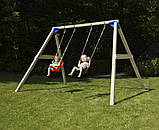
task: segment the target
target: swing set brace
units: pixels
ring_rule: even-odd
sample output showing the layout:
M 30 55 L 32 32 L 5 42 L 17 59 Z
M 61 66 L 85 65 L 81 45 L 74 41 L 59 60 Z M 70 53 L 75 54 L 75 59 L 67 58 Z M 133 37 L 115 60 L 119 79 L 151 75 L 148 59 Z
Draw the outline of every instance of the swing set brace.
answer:
M 54 59 L 55 55 L 42 55 L 38 58 L 41 59 Z

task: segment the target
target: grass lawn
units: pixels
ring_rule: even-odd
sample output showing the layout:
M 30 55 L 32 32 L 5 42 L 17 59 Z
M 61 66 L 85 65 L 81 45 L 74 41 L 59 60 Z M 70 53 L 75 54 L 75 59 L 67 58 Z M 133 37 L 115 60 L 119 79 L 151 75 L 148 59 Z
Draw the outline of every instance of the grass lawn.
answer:
M 22 88 L 20 92 L 16 93 L 13 91 L 16 89 L 18 82 L 21 78 L 16 75 L 0 75 L 0 129 L 5 130 L 159 130 L 159 77 L 155 77 L 147 78 L 143 79 L 146 87 L 149 89 L 145 90 L 140 89 L 140 84 L 136 78 L 118 78 L 116 81 L 116 89 L 115 87 L 116 98 L 115 96 L 116 105 L 112 106 L 109 106 L 110 86 L 110 79 L 106 78 L 95 78 L 73 79 L 68 79 L 68 84 L 64 86 L 61 79 L 49 79 L 45 77 L 31 77 L 27 82 Z

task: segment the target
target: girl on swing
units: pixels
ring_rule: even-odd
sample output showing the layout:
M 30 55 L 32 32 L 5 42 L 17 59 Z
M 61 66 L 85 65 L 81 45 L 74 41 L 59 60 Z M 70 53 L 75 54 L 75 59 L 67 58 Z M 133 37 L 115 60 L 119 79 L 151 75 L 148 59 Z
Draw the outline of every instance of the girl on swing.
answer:
M 82 73 L 83 71 L 83 73 L 87 71 L 90 66 L 91 62 L 90 57 L 86 57 L 88 56 L 84 54 L 82 55 L 81 56 L 81 57 L 78 63 L 78 67 L 74 66 L 71 72 L 72 73 L 67 74 L 70 76 L 73 76 L 73 74 L 75 71 L 79 73 L 78 76 L 79 77 L 81 77 Z
M 50 76 L 50 71 L 53 70 L 57 69 L 58 66 L 60 66 L 59 63 L 60 59 L 59 56 L 55 56 L 53 60 L 52 59 L 52 64 L 50 64 L 48 68 L 48 72 L 47 76 Z

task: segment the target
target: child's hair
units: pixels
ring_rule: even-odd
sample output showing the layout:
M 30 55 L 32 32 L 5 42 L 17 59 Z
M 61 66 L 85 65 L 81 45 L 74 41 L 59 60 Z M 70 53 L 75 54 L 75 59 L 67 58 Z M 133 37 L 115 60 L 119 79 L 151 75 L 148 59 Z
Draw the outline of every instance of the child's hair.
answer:
M 54 59 L 55 61 L 55 59 L 60 60 L 60 57 L 59 56 L 55 56 Z
M 87 63 L 90 59 L 91 58 L 86 55 L 87 54 L 82 54 L 84 55 L 81 55 L 80 61 L 82 61 L 82 58 L 86 58 Z
M 88 55 L 85 54 L 81 55 L 80 61 L 81 60 L 82 62 L 82 58 L 86 58 L 87 60 L 87 56 Z
M 90 57 L 87 57 L 87 63 L 90 59 Z

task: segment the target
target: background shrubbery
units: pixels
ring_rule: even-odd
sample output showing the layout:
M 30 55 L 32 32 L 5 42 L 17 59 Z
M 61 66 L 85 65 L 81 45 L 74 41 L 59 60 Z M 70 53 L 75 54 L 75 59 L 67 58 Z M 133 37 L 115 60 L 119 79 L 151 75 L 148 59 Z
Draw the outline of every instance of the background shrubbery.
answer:
M 159 60 L 158 58 L 146 59 L 143 57 L 139 57 L 136 62 L 137 65 L 140 72 L 142 76 L 159 76 Z M 125 71 L 128 75 L 133 75 L 135 74 L 133 69 L 132 66 L 128 65 L 130 66 L 126 66 Z
M 42 45 L 51 29 L 54 26 L 92 22 L 115 19 L 119 19 L 120 23 L 133 55 L 136 59 L 140 56 L 143 56 L 146 50 L 154 43 L 158 44 L 159 30 L 159 18 L 158 16 L 159 4 L 158 0 L 131 0 L 127 1 L 121 0 L 92 0 L 94 1 L 86 0 L 39 0 L 41 1 L 33 0 L 22 1 L 18 0 L 1 0 L 0 9 L 0 71 L 4 71 L 24 73 L 27 69 L 36 54 Z M 94 57 L 90 73 L 93 74 L 101 74 L 110 73 L 111 67 L 112 39 L 112 34 L 113 28 L 108 25 L 107 26 Z M 69 71 L 78 61 L 85 41 L 88 34 L 89 26 L 84 28 L 78 28 L 68 49 L 64 59 L 66 71 Z M 143 74 L 153 76 L 158 75 L 158 68 L 156 60 L 138 60 L 137 63 L 140 69 Z M 103 26 L 94 26 L 93 30 L 85 53 L 90 56 L 101 32 Z M 41 74 L 45 73 L 48 65 L 51 61 L 40 61 L 35 67 L 33 71 Z M 53 37 L 49 42 L 43 54 L 50 54 L 52 55 L 56 53 L 56 45 Z M 63 50 L 71 35 L 72 29 L 68 29 L 62 45 L 62 50 Z M 122 54 L 124 50 L 119 37 L 118 40 L 118 52 Z M 125 69 L 122 63 L 118 69 L 120 71 Z M 62 30 L 58 32 L 62 35 Z M 128 71 L 132 74 L 129 68 Z

